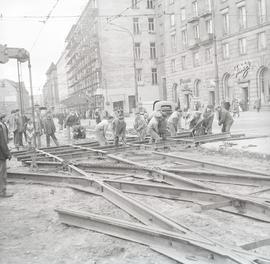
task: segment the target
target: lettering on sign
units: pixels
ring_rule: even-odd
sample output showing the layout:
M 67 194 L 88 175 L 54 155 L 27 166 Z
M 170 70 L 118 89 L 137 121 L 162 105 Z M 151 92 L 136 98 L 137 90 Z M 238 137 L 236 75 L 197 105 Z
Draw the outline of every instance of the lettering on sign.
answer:
M 234 67 L 234 76 L 238 79 L 244 79 L 246 78 L 248 74 L 250 69 L 251 69 L 251 62 L 249 61 L 245 61 L 245 62 L 238 64 Z

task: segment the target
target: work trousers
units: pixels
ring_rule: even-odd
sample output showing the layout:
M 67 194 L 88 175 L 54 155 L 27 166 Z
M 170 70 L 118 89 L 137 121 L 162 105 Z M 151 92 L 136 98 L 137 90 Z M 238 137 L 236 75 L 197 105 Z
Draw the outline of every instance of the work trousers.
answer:
M 42 133 L 38 132 L 36 134 L 37 148 L 40 148 L 41 146 L 41 134 Z
M 224 133 L 225 132 L 230 132 L 230 129 L 233 123 L 233 121 L 229 122 L 226 122 L 222 124 L 222 131 L 220 131 Z
M 19 131 L 17 130 L 13 132 L 14 146 L 18 148 L 19 146 Z
M 142 129 L 138 131 L 137 132 L 139 141 L 144 141 L 146 136 L 146 128 Z
M 104 131 L 102 130 L 98 130 L 96 132 L 95 131 L 96 139 L 100 145 L 101 146 L 107 145 L 106 144 L 106 139 L 104 133 Z
M 177 132 L 177 125 L 173 123 L 170 123 L 169 121 L 168 125 L 170 132 L 171 136 L 176 136 Z
M 7 177 L 7 171 L 6 160 L 0 160 L 0 194 L 2 195 L 6 193 Z
M 52 138 L 56 146 L 59 146 L 59 144 L 56 137 L 54 133 L 50 134 L 46 134 L 46 139 L 47 147 L 50 147 L 50 138 Z

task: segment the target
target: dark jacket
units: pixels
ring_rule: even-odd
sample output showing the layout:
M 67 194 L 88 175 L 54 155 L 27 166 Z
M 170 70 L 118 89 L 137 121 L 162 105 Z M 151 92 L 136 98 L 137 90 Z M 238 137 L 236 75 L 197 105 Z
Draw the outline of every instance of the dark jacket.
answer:
M 218 118 L 219 122 L 219 125 L 223 124 L 228 125 L 226 124 L 231 124 L 233 123 L 233 119 L 230 113 L 230 112 L 223 108 L 223 110 L 222 108 L 219 112 Z
M 48 118 L 44 119 L 44 133 L 48 135 L 54 134 L 56 130 L 54 122 L 52 118 Z
M 4 160 L 8 159 L 11 155 L 7 144 L 7 140 L 6 138 L 8 134 L 8 131 L 6 125 L 0 122 L 0 160 Z

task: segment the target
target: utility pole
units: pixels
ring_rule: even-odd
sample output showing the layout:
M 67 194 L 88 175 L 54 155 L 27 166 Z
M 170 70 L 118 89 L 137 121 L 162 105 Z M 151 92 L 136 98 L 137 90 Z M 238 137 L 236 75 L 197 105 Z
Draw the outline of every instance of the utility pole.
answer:
M 21 83 L 20 72 L 20 63 L 18 59 L 17 60 L 17 64 L 18 80 L 18 85 L 19 99 L 20 109 L 21 115 L 23 118 L 24 113 L 23 104 L 22 89 Z
M 212 17 L 213 33 L 213 40 L 214 58 L 214 68 L 215 76 L 214 74 L 215 88 L 215 103 L 216 105 L 220 103 L 219 88 L 219 72 L 218 63 L 217 46 L 216 28 L 215 25 L 215 9 L 214 0 L 211 0 Z

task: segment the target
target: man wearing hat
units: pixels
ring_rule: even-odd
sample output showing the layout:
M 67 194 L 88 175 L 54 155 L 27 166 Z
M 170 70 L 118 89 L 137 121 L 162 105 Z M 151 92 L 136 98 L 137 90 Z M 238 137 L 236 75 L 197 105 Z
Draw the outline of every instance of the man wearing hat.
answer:
M 159 134 L 159 130 L 158 125 L 159 127 L 159 122 L 161 121 L 162 117 L 162 115 L 160 111 L 156 111 L 148 124 L 147 129 L 148 134 L 150 134 L 150 143 L 152 143 L 152 141 L 155 141 L 155 143 L 159 142 L 161 138 L 160 138 Z
M 137 110 L 135 114 L 136 114 L 134 126 L 134 128 L 136 131 L 138 135 L 139 141 L 143 141 L 144 140 L 146 136 L 146 132 L 147 124 L 145 119 L 143 115 L 142 116 L 139 110 Z
M 11 158 L 11 155 L 7 143 L 8 145 L 8 130 L 6 125 L 3 120 L 5 117 L 5 115 L 4 114 L 0 114 L 0 197 L 10 197 L 13 195 L 6 192 L 7 178 L 7 171 L 6 160 Z
M 114 142 L 117 147 L 119 143 L 120 138 L 125 145 L 126 133 L 126 123 L 124 119 L 124 115 L 123 112 L 120 112 L 119 115 L 119 117 L 114 119 L 112 123 L 112 128 L 114 136 Z

